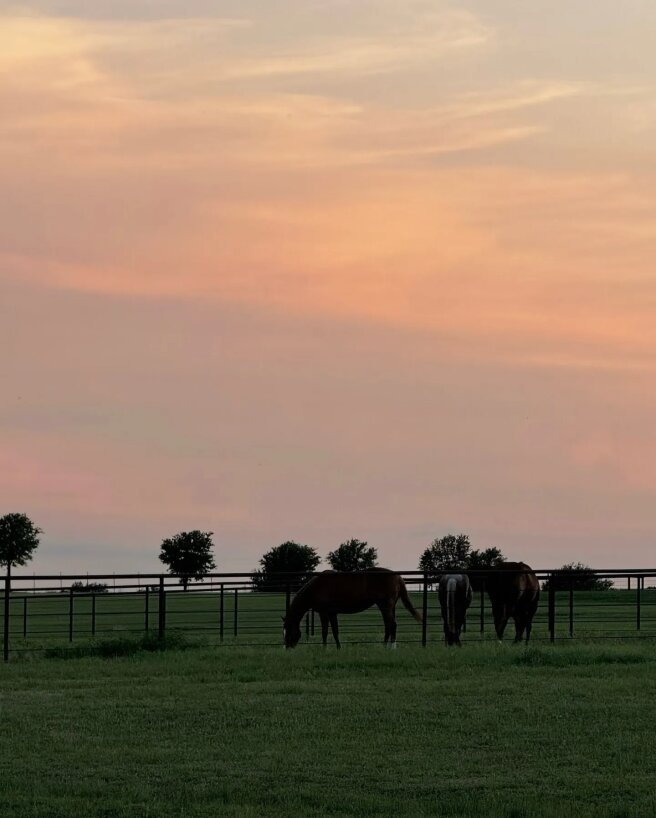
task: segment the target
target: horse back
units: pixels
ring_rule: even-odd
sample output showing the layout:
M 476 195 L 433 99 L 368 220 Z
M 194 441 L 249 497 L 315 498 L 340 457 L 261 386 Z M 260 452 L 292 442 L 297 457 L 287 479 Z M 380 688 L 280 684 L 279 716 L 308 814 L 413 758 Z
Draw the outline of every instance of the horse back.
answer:
M 354 613 L 365 610 L 375 604 L 393 598 L 395 602 L 398 597 L 402 580 L 398 574 L 387 569 L 376 569 L 371 571 L 347 573 L 327 571 L 318 574 L 307 584 L 307 603 L 316 610 L 328 610 L 337 613 Z
M 540 588 L 538 579 L 534 572 L 525 562 L 508 562 L 500 565 L 497 569 L 490 572 L 486 578 L 486 584 L 489 596 L 493 603 L 501 603 L 512 608 L 517 606 L 526 607 L 536 604 L 539 598 Z

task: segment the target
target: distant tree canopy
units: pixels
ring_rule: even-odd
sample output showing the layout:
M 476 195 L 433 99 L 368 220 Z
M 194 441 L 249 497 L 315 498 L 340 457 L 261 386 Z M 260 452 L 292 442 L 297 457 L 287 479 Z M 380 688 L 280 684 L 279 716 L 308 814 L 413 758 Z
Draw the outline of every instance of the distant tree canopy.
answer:
M 307 545 L 297 543 L 293 541 L 286 541 L 265 553 L 259 561 L 261 568 L 254 573 L 253 582 L 254 589 L 258 591 L 281 591 L 286 589 L 288 585 L 292 590 L 296 590 L 309 579 L 310 575 L 314 572 L 321 560 L 315 549 Z M 275 576 L 281 573 L 293 573 L 294 576 L 285 577 Z
M 43 532 L 29 518 L 25 513 L 9 513 L 0 518 L 0 565 L 4 565 L 9 574 L 12 566 L 23 566 L 31 559 L 40 542 L 39 535 Z
M 559 570 L 568 573 L 553 576 L 553 586 L 555 590 L 569 590 L 571 586 L 575 590 L 585 590 L 604 591 L 613 587 L 613 580 L 607 579 L 599 578 L 594 570 L 588 566 L 580 562 L 572 562 L 562 566 Z M 546 579 L 542 586 L 544 590 L 550 589 L 550 579 Z
M 443 537 L 435 539 L 420 557 L 419 570 L 425 571 L 432 579 L 445 572 L 455 570 L 479 570 L 489 568 L 505 562 L 505 558 L 499 548 L 489 548 L 482 550 L 472 549 L 469 537 L 464 534 L 449 534 Z
M 108 586 L 106 583 L 92 582 L 83 583 L 82 581 L 74 581 L 69 588 L 72 593 L 94 593 L 99 594 L 108 593 Z
M 377 567 L 377 549 L 374 547 L 369 547 L 366 541 L 361 541 L 357 539 L 351 539 L 341 544 L 336 550 L 330 552 L 327 556 L 327 562 L 334 570 L 348 572 L 361 571 Z
M 190 579 L 200 580 L 216 566 L 212 553 L 213 544 L 212 537 L 214 532 L 203 532 L 196 530 L 187 532 L 181 532 L 170 538 L 163 540 L 159 557 L 160 561 L 166 565 L 170 574 L 179 575 L 181 584 L 186 592 Z

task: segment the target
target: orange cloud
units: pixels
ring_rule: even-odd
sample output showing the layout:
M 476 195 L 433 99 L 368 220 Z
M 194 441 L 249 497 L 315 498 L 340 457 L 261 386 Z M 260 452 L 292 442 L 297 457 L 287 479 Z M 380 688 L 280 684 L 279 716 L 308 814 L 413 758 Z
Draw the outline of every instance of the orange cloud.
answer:
M 327 72 L 404 73 L 419 61 L 435 66 L 450 52 L 488 45 L 494 33 L 471 14 L 445 11 L 427 20 L 414 8 L 400 21 L 408 37 L 399 40 L 385 24 L 363 38 L 333 34 L 320 37 L 319 51 L 292 43 L 256 48 L 248 39 L 258 20 L 196 20 L 96 23 L 35 17 L 7 18 L 9 46 L 0 58 L 7 71 L 2 102 L 15 112 L 2 124 L 0 142 L 6 150 L 6 189 L 18 201 L 1 226 L 3 275 L 26 277 L 49 286 L 146 297 L 197 298 L 437 331 L 489 349 L 493 338 L 496 355 L 544 366 L 653 366 L 652 258 L 654 250 L 654 181 L 611 169 L 593 172 L 547 167 L 542 143 L 549 135 L 549 110 L 602 93 L 595 83 L 520 79 L 503 85 L 426 97 L 421 105 L 386 104 L 328 91 L 317 77 Z M 278 77 L 308 77 L 319 85 L 296 92 L 270 84 Z M 165 56 L 172 44 L 190 59 L 187 69 L 175 78 Z M 513 161 L 519 148 L 542 150 L 534 166 Z M 231 83 L 248 76 L 250 82 L 238 90 Z

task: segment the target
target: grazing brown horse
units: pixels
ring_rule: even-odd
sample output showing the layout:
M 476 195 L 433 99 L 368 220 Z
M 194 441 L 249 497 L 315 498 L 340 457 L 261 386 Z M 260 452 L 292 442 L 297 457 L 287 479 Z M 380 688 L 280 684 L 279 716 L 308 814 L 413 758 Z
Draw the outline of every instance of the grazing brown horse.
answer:
M 472 590 L 469 578 L 466 574 L 445 574 L 440 577 L 438 592 L 444 628 L 445 641 L 448 646 L 456 645 L 461 648 L 460 634 L 465 621 L 466 612 L 472 601 Z
M 318 613 L 321 621 L 323 645 L 327 644 L 328 628 L 330 624 L 337 648 L 341 647 L 339 639 L 337 615 L 358 613 L 376 605 L 381 612 L 385 627 L 385 643 L 395 648 L 397 627 L 395 616 L 395 606 L 399 599 L 418 622 L 422 622 L 422 616 L 412 605 L 404 582 L 400 575 L 390 570 L 381 568 L 368 571 L 348 573 L 324 571 L 315 576 L 302 586 L 292 600 L 288 613 L 283 619 L 283 633 L 286 648 L 294 648 L 301 638 L 301 620 L 308 610 L 313 609 Z
M 530 566 L 522 562 L 505 562 L 488 571 L 485 576 L 485 586 L 491 601 L 496 633 L 500 641 L 503 637 L 508 620 L 512 617 L 515 623 L 515 642 L 521 642 L 525 632 L 527 644 L 530 638 L 533 618 L 537 610 L 540 593 L 539 581 Z

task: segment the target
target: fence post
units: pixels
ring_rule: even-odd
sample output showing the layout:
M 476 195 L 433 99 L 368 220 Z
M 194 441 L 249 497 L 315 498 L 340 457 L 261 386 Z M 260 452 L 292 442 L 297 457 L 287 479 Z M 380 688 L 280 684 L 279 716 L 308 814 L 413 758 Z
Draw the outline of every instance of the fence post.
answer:
M 91 629 L 92 637 L 95 637 L 96 631 L 96 594 L 93 592 L 91 602 Z
M 555 640 L 555 578 L 554 574 L 550 574 L 549 577 L 548 604 L 548 625 L 550 637 L 552 644 Z
M 234 637 L 237 638 L 238 634 L 238 597 L 239 589 L 235 587 L 234 600 L 234 616 L 233 629 Z
M 11 583 L 10 565 L 8 565 L 5 578 L 4 599 L 4 610 L 3 633 L 3 658 L 6 663 L 9 659 L 9 629 L 10 605 Z
M 74 594 L 72 584 L 69 589 L 69 642 L 73 642 L 73 626 L 74 604 Z
M 482 580 L 480 595 L 480 632 L 482 636 L 484 634 L 485 620 L 485 579 Z
M 423 581 L 422 613 L 422 646 L 426 648 L 427 642 L 428 611 L 428 576 L 426 572 L 424 572 Z
M 636 619 L 637 631 L 640 631 L 641 627 L 641 578 L 637 576 L 636 581 Z
M 149 599 L 149 587 L 146 583 L 145 590 L 145 594 L 144 627 L 145 632 L 148 633 L 149 631 L 149 606 L 150 608 Z
M 224 636 L 224 585 L 222 582 L 220 585 L 220 620 L 219 625 L 220 637 L 220 641 L 223 642 Z
M 23 638 L 26 639 L 27 637 L 27 602 L 28 598 L 26 594 L 23 599 Z
M 164 577 L 160 575 L 159 586 L 158 619 L 158 635 L 159 639 L 163 639 L 165 635 L 166 625 L 166 599 L 165 592 Z
M 569 596 L 569 636 L 573 638 L 574 626 L 574 586 L 573 577 L 570 577 Z

